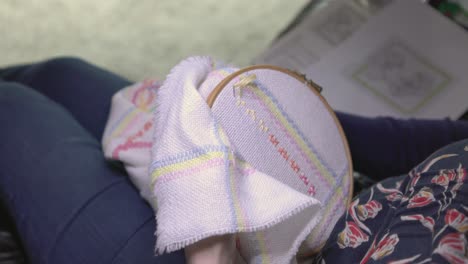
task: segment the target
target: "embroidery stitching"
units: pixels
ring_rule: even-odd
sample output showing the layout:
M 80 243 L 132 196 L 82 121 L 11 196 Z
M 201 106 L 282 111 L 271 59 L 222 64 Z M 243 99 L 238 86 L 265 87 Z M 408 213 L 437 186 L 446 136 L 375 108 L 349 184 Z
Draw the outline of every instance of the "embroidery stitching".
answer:
M 269 133 L 268 138 L 271 144 L 275 147 L 282 158 L 287 162 L 292 170 L 304 184 L 308 188 L 307 193 L 312 196 L 315 196 L 316 192 L 316 188 L 314 184 L 311 183 L 309 179 L 301 169 L 298 163 L 292 158 L 288 152 L 285 147 L 280 146 L 280 143 L 276 136 L 272 133 Z M 245 108 L 245 113 L 254 121 L 258 120 L 257 119 L 256 111 L 247 107 L 245 101 L 241 99 L 242 95 L 242 90 L 248 87 L 253 89 L 258 88 L 256 84 L 253 83 L 257 77 L 254 74 L 241 77 L 239 81 L 233 85 L 233 92 L 236 99 L 236 106 Z M 269 131 L 268 127 L 263 119 L 259 119 L 256 123 L 257 127 L 260 131 L 265 133 Z

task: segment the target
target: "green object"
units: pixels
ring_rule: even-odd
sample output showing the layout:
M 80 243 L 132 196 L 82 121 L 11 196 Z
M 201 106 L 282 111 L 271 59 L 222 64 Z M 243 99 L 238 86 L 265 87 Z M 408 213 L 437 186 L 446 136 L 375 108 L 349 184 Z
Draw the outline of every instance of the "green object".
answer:
M 460 3 L 456 2 L 455 2 L 446 1 L 441 3 L 437 6 L 437 10 L 446 16 L 450 18 L 456 22 L 457 23 L 466 28 L 468 28 L 468 10 L 466 10 Z
M 440 12 L 447 16 L 452 18 L 456 16 L 456 15 L 464 10 L 461 7 L 461 6 L 457 3 L 448 2 L 444 2 L 440 4 L 439 5 L 437 8 Z

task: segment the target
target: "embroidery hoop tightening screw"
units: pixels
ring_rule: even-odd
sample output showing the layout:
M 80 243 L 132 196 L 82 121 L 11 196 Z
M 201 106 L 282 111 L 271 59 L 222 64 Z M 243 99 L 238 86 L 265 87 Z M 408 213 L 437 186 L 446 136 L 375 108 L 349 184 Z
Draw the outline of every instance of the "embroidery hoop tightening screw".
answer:
M 306 74 L 293 70 L 289 70 L 292 72 L 297 75 L 304 80 L 305 83 L 312 87 L 319 93 L 321 93 L 323 90 L 323 88 L 319 85 L 311 80 L 307 78 Z

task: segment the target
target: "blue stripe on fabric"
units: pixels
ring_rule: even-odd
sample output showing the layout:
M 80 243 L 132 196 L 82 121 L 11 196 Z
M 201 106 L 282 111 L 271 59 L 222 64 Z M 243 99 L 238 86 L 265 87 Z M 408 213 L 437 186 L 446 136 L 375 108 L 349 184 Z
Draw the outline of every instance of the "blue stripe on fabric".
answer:
M 204 145 L 206 146 L 196 148 L 176 154 L 172 156 L 156 161 L 151 164 L 151 171 L 152 171 L 158 168 L 167 166 L 192 159 L 210 152 L 225 152 L 226 147 L 222 146 L 210 145 Z
M 219 129 L 223 129 L 221 127 L 215 119 L 214 122 L 214 134 L 217 140 L 218 140 L 218 144 L 222 146 L 224 153 L 224 160 L 225 180 L 226 186 L 225 184 L 226 193 L 228 194 L 230 203 L 229 204 L 229 209 L 231 216 L 231 220 L 232 226 L 237 227 L 239 226 L 235 212 L 234 204 L 233 195 L 231 191 L 230 180 L 231 175 L 229 169 L 230 164 L 229 163 L 229 152 L 228 154 L 229 149 L 228 147 L 224 145 L 222 141 L 219 133 Z
M 301 138 L 312 151 L 317 158 L 321 163 L 332 175 L 336 180 L 336 173 L 332 170 L 331 169 L 329 165 L 318 153 L 315 147 L 309 142 L 293 120 L 289 117 L 282 106 L 279 102 L 261 83 L 257 82 L 254 83 L 260 88 L 260 90 L 263 92 L 270 98 L 280 111 L 283 116 L 285 117 L 288 122 L 293 128 Z

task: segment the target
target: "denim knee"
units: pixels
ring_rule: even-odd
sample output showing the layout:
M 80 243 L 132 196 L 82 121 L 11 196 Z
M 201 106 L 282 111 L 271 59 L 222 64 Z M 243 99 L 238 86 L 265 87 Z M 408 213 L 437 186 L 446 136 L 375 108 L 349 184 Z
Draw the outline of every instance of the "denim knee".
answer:
M 0 82 L 0 101 L 5 102 L 14 102 L 19 104 L 30 103 L 36 101 L 45 102 L 49 102 L 49 99 L 42 95 L 36 91 L 26 86 L 19 83 L 13 82 Z M 1 109 L 1 104 L 0 107 Z
M 39 63 L 41 67 L 41 71 L 48 71 L 53 73 L 60 72 L 60 71 L 65 69 L 72 68 L 79 65 L 88 64 L 86 61 L 80 58 L 71 56 L 66 56 L 62 57 L 58 57 L 50 59 L 44 61 Z

